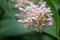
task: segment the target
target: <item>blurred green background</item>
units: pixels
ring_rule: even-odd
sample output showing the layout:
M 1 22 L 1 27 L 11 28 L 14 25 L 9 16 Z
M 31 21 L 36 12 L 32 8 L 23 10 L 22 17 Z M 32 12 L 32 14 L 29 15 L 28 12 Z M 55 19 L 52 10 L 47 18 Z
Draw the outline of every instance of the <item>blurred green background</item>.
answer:
M 44 32 L 41 33 L 37 32 L 36 32 L 32 29 L 29 30 L 23 27 L 23 24 L 19 24 L 15 18 L 14 16 L 17 12 L 18 13 L 20 12 L 18 10 L 14 8 L 14 4 L 8 0 L 0 0 L 0 40 L 58 40 L 59 35 L 60 37 L 59 32 L 59 27 L 57 26 L 60 26 L 59 24 L 60 20 L 60 0 L 44 0 L 47 2 L 47 6 L 50 6 L 54 15 L 53 17 L 55 21 L 54 24 L 54 26 L 50 28 L 45 29 Z M 38 3 L 38 0 L 36 0 L 36 3 Z

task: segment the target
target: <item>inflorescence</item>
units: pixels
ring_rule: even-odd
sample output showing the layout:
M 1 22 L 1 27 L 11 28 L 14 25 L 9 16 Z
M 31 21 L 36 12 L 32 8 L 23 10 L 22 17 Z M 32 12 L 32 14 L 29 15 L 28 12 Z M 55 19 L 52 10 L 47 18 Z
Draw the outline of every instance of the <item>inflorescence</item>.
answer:
M 53 20 L 52 15 L 53 15 L 51 11 L 50 7 L 46 7 L 46 2 L 42 0 L 39 1 L 40 5 L 36 5 L 34 2 L 27 0 L 16 0 L 17 4 L 16 2 L 15 8 L 18 8 L 20 10 L 21 14 L 16 14 L 15 16 L 19 19 L 18 21 L 19 23 L 23 23 L 25 26 L 25 27 L 29 28 L 30 27 L 34 28 L 37 32 L 41 32 L 42 29 L 48 27 L 48 26 L 52 26 L 53 24 Z M 26 5 L 27 4 L 29 5 Z

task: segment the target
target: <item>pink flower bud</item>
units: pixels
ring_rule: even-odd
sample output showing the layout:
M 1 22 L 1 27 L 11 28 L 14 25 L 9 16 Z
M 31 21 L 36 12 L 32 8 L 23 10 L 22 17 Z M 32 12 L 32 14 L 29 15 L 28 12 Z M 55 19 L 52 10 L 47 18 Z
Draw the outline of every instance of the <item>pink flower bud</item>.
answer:
M 46 7 L 44 7 L 43 10 L 46 10 Z
M 24 23 L 24 21 L 22 20 L 18 20 L 19 23 Z
M 48 26 L 52 26 L 53 24 L 54 23 L 50 22 L 49 21 Z
M 44 10 L 47 12 L 51 12 L 52 11 L 48 9 Z
M 19 14 L 15 14 L 16 17 L 21 15 L 19 15 Z
M 42 2 L 43 2 L 43 0 L 39 0 Z
M 15 17 L 20 18 L 20 14 L 15 14 Z
M 36 14 L 32 14 L 33 17 L 37 15 Z
M 42 8 L 46 7 L 46 4 L 42 4 L 41 7 Z
M 52 16 L 54 14 L 52 13 L 49 15 Z
M 24 9 L 20 7 L 19 10 L 23 12 L 24 12 Z
M 34 4 L 32 3 L 31 1 L 30 6 Z
M 35 5 L 31 5 L 31 8 L 34 9 L 37 7 Z
M 32 13 L 28 12 L 27 11 L 27 15 L 30 15 Z
M 34 17 L 32 17 L 32 21 L 35 21 L 37 19 Z
M 52 21 L 54 19 L 52 18 L 48 18 L 47 21 Z
M 18 4 L 16 4 L 15 7 L 16 9 L 18 6 Z
M 24 20 L 25 23 L 30 22 L 28 20 Z
M 39 11 L 39 14 L 42 15 L 42 11 Z

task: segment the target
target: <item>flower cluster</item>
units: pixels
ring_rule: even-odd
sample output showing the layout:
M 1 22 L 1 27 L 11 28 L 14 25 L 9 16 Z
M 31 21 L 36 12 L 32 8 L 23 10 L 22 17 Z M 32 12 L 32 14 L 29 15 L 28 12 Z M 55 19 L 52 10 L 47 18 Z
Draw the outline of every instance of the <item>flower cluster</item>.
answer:
M 48 26 L 52 26 L 53 24 L 53 20 L 52 15 L 53 15 L 51 11 L 50 7 L 46 7 L 46 2 L 44 0 L 44 2 L 41 0 L 39 1 L 40 5 L 37 5 L 30 1 L 26 0 L 17 0 L 17 4 L 14 6 L 17 8 L 21 11 L 21 14 L 17 14 L 15 15 L 19 20 L 18 21 L 19 23 L 23 23 L 25 26 L 25 27 L 29 28 L 30 27 L 34 28 L 36 31 L 41 32 L 42 29 L 48 27 Z M 26 4 L 29 4 L 27 6 L 23 6 Z

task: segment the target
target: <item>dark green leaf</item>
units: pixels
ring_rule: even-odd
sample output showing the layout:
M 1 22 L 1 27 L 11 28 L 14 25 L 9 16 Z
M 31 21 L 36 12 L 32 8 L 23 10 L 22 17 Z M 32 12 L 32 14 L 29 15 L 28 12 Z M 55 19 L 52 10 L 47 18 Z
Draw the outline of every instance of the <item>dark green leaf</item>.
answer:
M 4 16 L 0 21 L 0 25 L 1 29 L 0 28 L 0 33 L 7 35 L 20 35 L 29 33 L 35 30 L 31 29 L 33 30 L 30 30 L 26 29 L 23 25 L 24 24 L 19 24 L 16 20 L 14 16 L 16 13 L 20 13 L 16 10 L 18 9 L 15 9 L 11 3 L 6 0 L 0 0 L 0 5 L 4 10 L 5 11 Z M 54 22 L 54 26 L 53 27 L 49 27 L 44 30 L 44 32 L 45 32 L 55 37 L 57 37 L 57 30 L 56 32 L 58 25 L 58 13 L 56 8 L 55 7 L 55 6 L 51 0 L 46 0 L 47 4 L 47 6 L 50 6 L 53 14 Z
M 0 0 L 0 5 L 3 9 L 5 11 L 1 20 L 0 21 L 0 34 L 7 35 L 12 35 L 10 36 L 17 35 L 21 35 L 26 34 L 32 32 L 33 29 L 29 30 L 23 26 L 23 24 L 18 23 L 17 20 L 16 20 L 14 15 L 17 13 L 18 13 L 12 4 L 9 4 L 11 3 L 6 0 Z
M 45 29 L 44 31 L 49 34 L 58 38 L 57 30 L 59 22 L 58 24 L 58 12 L 55 5 L 52 0 L 48 0 L 50 1 L 46 0 L 47 4 L 47 6 L 50 6 L 53 14 L 54 24 L 53 26 Z
M 25 36 L 21 39 L 26 40 L 57 40 L 57 39 L 51 36 L 44 33 L 34 33 L 36 34 L 31 34 L 27 36 Z

